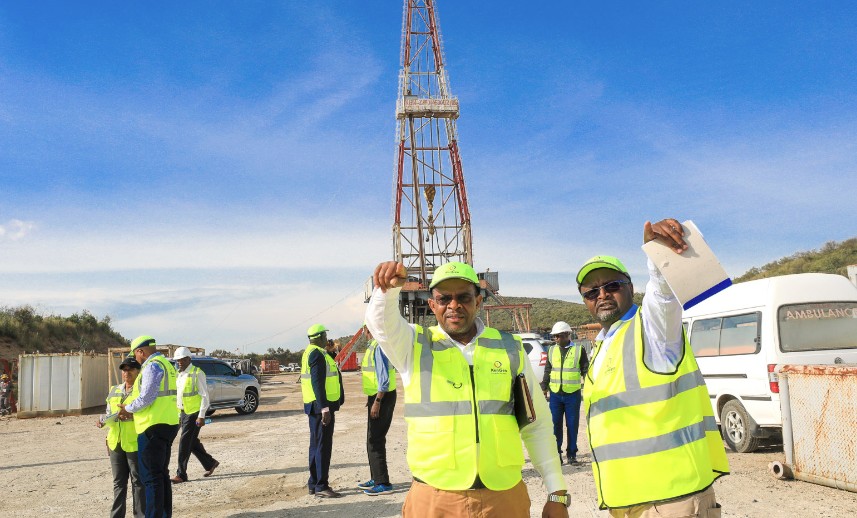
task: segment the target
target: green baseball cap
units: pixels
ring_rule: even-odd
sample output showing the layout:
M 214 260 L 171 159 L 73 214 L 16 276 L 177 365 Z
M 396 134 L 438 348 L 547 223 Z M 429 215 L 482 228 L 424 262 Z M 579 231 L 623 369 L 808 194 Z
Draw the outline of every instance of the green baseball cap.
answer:
M 584 278 L 593 270 L 605 268 L 620 272 L 630 279 L 628 271 L 621 261 L 616 257 L 604 255 L 599 255 L 591 258 L 584 263 L 580 269 L 576 277 L 578 288 L 582 283 Z
M 319 335 L 324 332 L 327 332 L 328 330 L 324 325 L 320 324 L 316 324 L 307 329 L 307 337 L 313 337 Z
M 156 345 L 156 341 L 153 337 L 146 335 L 141 335 L 133 340 L 131 343 L 131 352 L 139 348 L 148 346 L 155 347 Z
M 439 267 L 434 271 L 431 282 L 429 286 L 430 290 L 438 284 L 449 279 L 463 279 L 479 286 L 479 280 L 473 267 L 465 263 L 459 262 L 450 262 Z

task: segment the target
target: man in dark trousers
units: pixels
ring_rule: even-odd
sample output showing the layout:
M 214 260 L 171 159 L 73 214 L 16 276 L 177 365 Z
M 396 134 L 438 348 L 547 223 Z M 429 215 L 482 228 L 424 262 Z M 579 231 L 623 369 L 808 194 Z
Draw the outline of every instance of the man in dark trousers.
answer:
M 576 464 L 577 442 L 581 401 L 581 381 L 589 366 L 589 361 L 584 349 L 571 341 L 572 330 L 568 323 L 559 320 L 552 328 L 551 335 L 555 342 L 549 349 L 541 387 L 547 398 L 549 393 L 549 405 L 552 416 L 554 433 L 560 458 L 563 439 L 563 416 L 567 431 L 566 454 L 567 464 Z
M 301 370 L 301 382 L 305 413 L 308 415 L 310 432 L 308 493 L 321 498 L 337 498 L 344 496 L 330 488 L 328 479 L 335 420 L 334 414 L 344 402 L 344 393 L 342 386 L 341 376 L 334 358 L 329 354 L 336 348 L 327 338 L 327 330 L 321 323 L 310 327 L 307 332 L 310 343 L 303 354 Z
M 120 404 L 118 419 L 122 421 L 133 420 L 138 437 L 138 468 L 141 480 L 144 484 L 146 501 L 145 514 L 147 518 L 159 518 L 172 516 L 172 492 L 169 474 L 169 464 L 172 445 L 179 429 L 179 417 L 176 405 L 176 381 L 177 375 L 174 367 L 163 354 L 157 351 L 155 339 L 147 334 L 136 338 L 131 344 L 131 351 L 138 363 L 142 365 L 141 373 L 135 381 L 134 392 L 139 395 L 128 405 Z
M 173 357 L 179 368 L 177 375 L 177 404 L 180 415 L 180 423 L 181 429 L 179 437 L 178 462 L 176 473 L 171 479 L 172 483 L 182 483 L 188 481 L 187 468 L 191 453 L 200 461 L 204 469 L 203 477 L 209 477 L 219 465 L 218 461 L 209 454 L 199 439 L 200 430 L 205 424 L 205 417 L 210 405 L 206 375 L 200 368 L 192 364 L 191 357 L 191 351 L 186 347 L 178 347 L 175 351 Z
M 371 477 L 369 481 L 358 484 L 358 488 L 363 489 L 365 494 L 373 496 L 393 491 L 389 478 L 386 451 L 386 436 L 391 424 L 396 403 L 396 388 L 395 369 L 366 328 L 366 333 L 369 343 L 361 365 L 363 390 L 367 397 L 368 418 L 367 425 L 367 451 Z

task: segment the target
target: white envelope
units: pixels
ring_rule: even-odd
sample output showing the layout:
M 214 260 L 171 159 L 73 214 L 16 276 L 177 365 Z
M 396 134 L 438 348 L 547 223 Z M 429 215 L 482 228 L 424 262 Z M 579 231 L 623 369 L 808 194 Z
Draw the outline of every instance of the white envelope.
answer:
M 702 234 L 691 220 L 682 223 L 685 234 L 683 237 L 689 248 L 679 255 L 669 247 L 657 241 L 651 241 L 643 245 L 642 249 L 660 271 L 685 310 L 690 308 L 731 285 L 732 281 L 704 239 Z

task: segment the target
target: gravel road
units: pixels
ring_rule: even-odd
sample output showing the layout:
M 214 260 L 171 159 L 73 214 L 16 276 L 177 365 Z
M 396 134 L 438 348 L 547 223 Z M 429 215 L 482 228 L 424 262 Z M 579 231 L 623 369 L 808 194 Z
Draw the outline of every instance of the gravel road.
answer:
M 338 500 L 322 500 L 306 494 L 308 431 L 296 374 L 279 374 L 264 383 L 260 408 L 254 415 L 242 416 L 232 411 L 218 411 L 200 436 L 206 447 L 221 464 L 211 478 L 202 478 L 203 469 L 193 457 L 189 467 L 190 482 L 173 487 L 175 516 L 258 517 L 362 516 L 368 518 L 398 516 L 410 479 L 405 460 L 406 429 L 401 406 L 404 399 L 400 394 L 395 420 L 387 438 L 391 477 L 396 490 L 393 494 L 371 497 L 362 494 L 354 485 L 370 477 L 365 451 L 366 413 L 358 372 L 344 374 L 347 403 L 337 415 L 330 485 L 346 495 Z M 102 430 L 95 428 L 96 415 L 29 419 L 0 418 L 0 479 L 4 488 L 0 504 L 0 515 L 14 517 L 71 517 L 107 515 L 112 501 L 112 479 Z M 798 481 L 777 481 L 766 472 L 769 461 L 784 459 L 781 447 L 772 446 L 752 454 L 729 454 L 732 474 L 717 481 L 715 487 L 725 517 L 828 517 L 857 516 L 857 494 Z M 573 498 L 570 517 L 605 517 L 596 508 L 594 488 L 584 433 L 580 437 L 582 465 L 562 467 Z M 532 502 L 531 516 L 540 516 L 546 494 L 537 473 L 528 463 L 523 471 Z

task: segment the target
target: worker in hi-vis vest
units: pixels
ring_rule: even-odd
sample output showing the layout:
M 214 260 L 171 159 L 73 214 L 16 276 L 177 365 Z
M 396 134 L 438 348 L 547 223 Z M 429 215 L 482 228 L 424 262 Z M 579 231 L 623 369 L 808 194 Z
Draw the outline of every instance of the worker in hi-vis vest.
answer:
M 374 288 L 366 314 L 366 324 L 400 375 L 404 386 L 404 411 L 408 429 L 407 461 L 414 479 L 402 509 L 404 518 L 431 516 L 530 517 L 530 500 L 521 472 L 524 461 L 522 442 L 526 445 L 532 464 L 544 480 L 548 495 L 541 516 L 567 518 L 569 498 L 552 434 L 548 406 L 537 387 L 538 383 L 519 337 L 484 326 L 477 316 L 483 297 L 478 278 L 472 266 L 457 261 L 441 265 L 434 271 L 429 287 L 428 304 L 439 325 L 426 328 L 408 323 L 399 313 L 399 293 L 408 276 L 404 264 L 391 261 L 377 265 L 373 276 Z M 535 411 L 535 421 L 519 426 L 515 413 L 514 386 L 520 374 L 525 376 Z
M 113 491 L 114 495 L 110 518 L 122 518 L 126 517 L 127 486 L 130 478 L 132 488 L 132 505 L 134 518 L 141 518 L 145 516 L 145 494 L 144 487 L 139 475 L 138 460 L 138 437 L 133 420 L 118 421 L 115 415 L 119 412 L 121 404 L 129 404 L 133 399 L 134 385 L 142 367 L 134 358 L 129 356 L 120 363 L 119 368 L 121 372 L 122 382 L 111 388 L 106 399 L 106 414 L 99 417 L 97 424 L 98 428 L 107 427 L 108 432 L 106 440 L 113 478 Z
M 369 496 L 391 492 L 393 488 L 390 482 L 387 464 L 386 445 L 386 436 L 390 428 L 397 399 L 395 369 L 381 349 L 369 330 L 364 329 L 369 342 L 361 363 L 363 393 L 367 396 L 367 436 L 366 443 L 371 479 L 356 486 Z
M 159 518 L 172 515 L 172 489 L 169 474 L 169 464 L 172 445 L 179 428 L 179 416 L 176 406 L 176 370 L 163 354 L 157 351 L 155 339 L 150 336 L 144 335 L 134 339 L 131 344 L 131 351 L 137 361 L 142 364 L 141 375 L 135 380 L 133 401 L 129 404 L 120 404 L 119 420 L 133 419 L 138 437 L 138 465 L 141 479 L 145 487 L 147 518 Z
M 581 379 L 585 374 L 589 364 L 586 352 L 581 346 L 571 341 L 573 331 L 567 322 L 561 321 L 555 323 L 551 331 L 551 335 L 555 342 L 548 350 L 543 379 L 540 386 L 548 399 L 553 422 L 553 432 L 556 439 L 557 450 L 560 455 L 563 441 L 563 421 L 567 430 L 566 451 L 567 464 L 576 464 L 577 442 L 581 401 Z
M 583 396 L 594 476 L 600 509 L 608 509 L 613 517 L 697 516 L 720 517 L 720 507 L 715 498 L 713 482 L 729 472 L 728 463 L 705 383 L 683 332 L 681 305 L 655 265 L 648 261 L 649 279 L 640 308 L 632 302 L 634 291 L 629 272 L 618 258 L 603 255 L 591 258 L 580 269 L 576 277 L 579 292 L 591 314 L 603 327 L 596 338 L 590 366 L 583 385 Z M 674 218 L 655 223 L 645 222 L 643 243 L 656 240 L 680 254 L 687 249 L 681 224 Z
M 205 417 L 210 405 L 206 375 L 200 368 L 192 364 L 190 348 L 184 347 L 178 347 L 174 352 L 173 357 L 179 368 L 177 374 L 177 405 L 180 416 L 180 429 L 178 455 L 176 474 L 171 479 L 172 484 L 183 483 L 188 480 L 187 469 L 189 458 L 192 453 L 202 465 L 204 469 L 203 477 L 209 477 L 219 465 L 218 461 L 209 454 L 199 439 L 200 430 L 205 424 Z
M 301 373 L 301 386 L 305 412 L 308 416 L 310 432 L 308 494 L 321 498 L 340 498 L 342 494 L 331 489 L 329 485 L 329 469 L 332 452 L 333 435 L 335 423 L 335 413 L 345 401 L 340 372 L 333 355 L 335 351 L 333 343 L 327 339 L 327 328 L 319 323 L 310 327 L 307 332 L 309 344 L 302 356 Z

